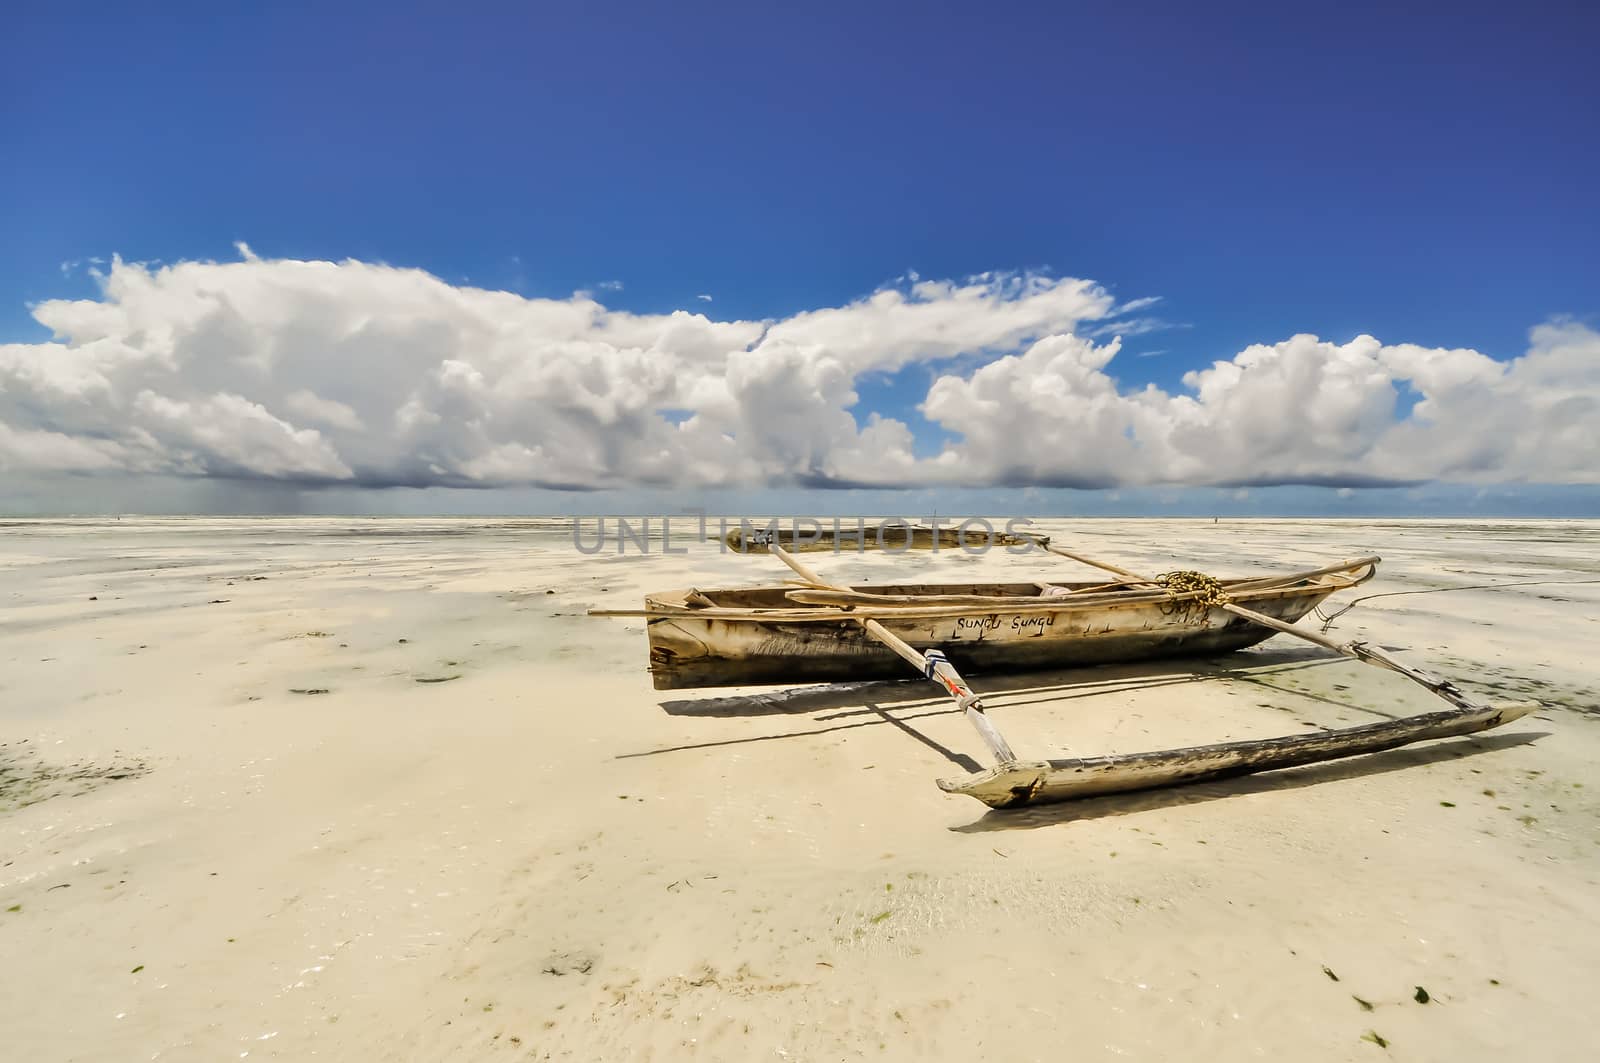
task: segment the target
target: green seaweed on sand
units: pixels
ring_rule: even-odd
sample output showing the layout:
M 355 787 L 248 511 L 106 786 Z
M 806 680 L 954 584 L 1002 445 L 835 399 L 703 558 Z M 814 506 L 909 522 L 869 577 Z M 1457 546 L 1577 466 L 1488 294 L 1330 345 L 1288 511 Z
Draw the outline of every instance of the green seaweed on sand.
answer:
M 1430 1002 L 1431 996 L 1425 988 L 1419 985 L 1415 987 L 1415 991 L 1413 998 L 1418 1004 L 1426 1004 Z
M 1361 1039 L 1375 1044 L 1381 1048 L 1387 1048 L 1389 1044 L 1388 1040 L 1373 1030 L 1368 1030 L 1361 1035 Z

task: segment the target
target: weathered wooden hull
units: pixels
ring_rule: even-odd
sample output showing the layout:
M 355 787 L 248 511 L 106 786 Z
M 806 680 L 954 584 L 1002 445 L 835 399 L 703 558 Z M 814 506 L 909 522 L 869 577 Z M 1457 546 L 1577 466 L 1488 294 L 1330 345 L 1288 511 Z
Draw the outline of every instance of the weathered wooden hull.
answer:
M 875 614 L 885 627 L 920 651 L 940 649 L 963 674 L 1041 670 L 1179 656 L 1225 653 L 1259 643 L 1275 632 L 1198 601 L 1143 600 L 1074 608 L 1065 597 L 1059 611 L 1050 611 L 1037 599 L 1017 599 L 1018 605 L 957 615 L 899 618 L 879 612 Z M 679 612 L 646 619 L 654 688 L 663 689 L 906 678 L 906 665 L 896 654 L 868 635 L 849 613 L 801 620 L 700 617 Z M 1277 589 L 1239 596 L 1240 604 L 1286 622 L 1294 622 L 1343 585 L 1311 581 L 1311 585 Z M 647 597 L 647 608 L 682 600 L 680 593 Z

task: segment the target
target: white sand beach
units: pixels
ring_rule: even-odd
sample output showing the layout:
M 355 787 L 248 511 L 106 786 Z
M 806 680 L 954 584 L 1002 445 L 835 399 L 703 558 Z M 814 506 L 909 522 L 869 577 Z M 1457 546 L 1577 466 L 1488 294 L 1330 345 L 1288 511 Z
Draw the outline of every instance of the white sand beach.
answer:
M 1595 1040 L 1589 1008 L 1600 977 L 1600 523 L 1573 521 L 1054 521 L 1039 525 L 1063 543 L 1144 571 L 1194 567 L 1225 576 L 1287 571 L 1372 552 L 1385 557 L 1376 581 L 1331 600 L 1442 588 L 1505 587 L 1370 598 L 1336 619 L 1330 634 L 1388 645 L 1487 698 L 1537 698 L 1546 708 L 1498 731 L 1328 765 L 1006 813 L 939 791 L 933 781 L 985 762 L 982 742 L 938 690 L 925 682 L 654 692 L 640 621 L 586 617 L 588 607 L 636 608 L 646 591 L 778 582 L 787 575 L 772 558 L 724 556 L 702 543 L 685 555 L 580 555 L 560 520 L 132 519 L 4 522 L 0 545 L 0 1056 L 17 1060 L 876 1060 L 949 1059 L 1591 1060 Z M 1355 724 L 1441 706 L 1406 681 L 1280 636 L 1235 656 L 973 680 L 1019 754 L 1041 756 L 1152 749 Z M 829 576 L 957 582 L 985 573 L 1079 579 L 1069 562 L 991 555 L 808 557 Z

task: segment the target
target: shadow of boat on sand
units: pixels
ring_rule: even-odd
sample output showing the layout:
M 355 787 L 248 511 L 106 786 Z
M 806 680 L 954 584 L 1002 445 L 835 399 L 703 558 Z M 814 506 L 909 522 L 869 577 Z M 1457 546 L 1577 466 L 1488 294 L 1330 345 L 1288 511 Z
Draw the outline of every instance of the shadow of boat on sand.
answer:
M 986 697 L 1004 697 L 1008 706 L 1088 697 L 1199 682 L 1252 677 L 1346 663 L 1343 658 L 1331 657 L 1312 648 L 1302 649 L 1292 647 L 1250 650 L 1218 657 L 1163 660 L 1059 670 L 975 676 L 976 685 Z M 901 680 L 816 684 L 742 694 L 661 701 L 662 710 L 673 716 L 719 718 L 800 715 L 873 705 L 890 707 L 944 701 L 918 676 Z M 1013 695 L 1038 695 L 1018 701 Z

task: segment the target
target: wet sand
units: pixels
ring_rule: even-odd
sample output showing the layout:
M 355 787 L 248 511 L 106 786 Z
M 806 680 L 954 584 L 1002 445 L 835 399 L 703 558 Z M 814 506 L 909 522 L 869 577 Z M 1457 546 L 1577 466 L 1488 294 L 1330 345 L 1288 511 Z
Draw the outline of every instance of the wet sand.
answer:
M 1376 581 L 1329 604 L 1377 594 L 1335 619 L 1330 635 L 1371 638 L 1489 698 L 1539 698 L 1546 710 L 1488 735 L 1257 777 L 1001 814 L 933 784 L 984 760 L 979 739 L 930 685 L 914 682 L 759 690 L 652 691 L 640 622 L 585 617 L 588 606 L 635 607 L 645 590 L 774 582 L 785 575 L 770 557 L 580 555 L 558 521 L 296 519 L 13 521 L 0 526 L 0 1015 L 7 1058 L 39 1060 L 222 1059 L 1086 1059 L 1589 1060 L 1591 989 L 1600 982 L 1600 560 L 1597 522 L 1076 521 L 1043 526 L 1061 541 L 1133 568 L 1252 575 L 1378 552 L 1386 559 Z M 1128 751 L 1356 724 L 1438 705 L 1410 683 L 1281 637 L 1229 657 L 975 681 L 1022 756 Z M 808 558 L 829 576 L 959 581 L 992 574 L 1079 578 L 1069 563 L 995 555 Z

